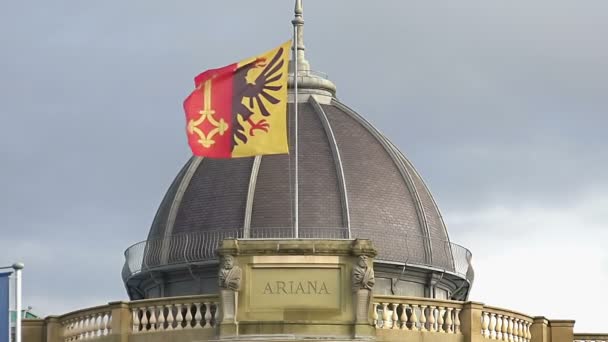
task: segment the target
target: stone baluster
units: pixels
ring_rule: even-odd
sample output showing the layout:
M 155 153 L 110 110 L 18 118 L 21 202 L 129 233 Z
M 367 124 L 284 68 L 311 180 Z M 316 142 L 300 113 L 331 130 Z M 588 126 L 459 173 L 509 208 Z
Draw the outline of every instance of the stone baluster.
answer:
M 454 321 L 452 317 L 454 309 L 450 307 L 447 308 L 446 321 L 446 332 L 449 333 L 454 333 Z
M 498 340 L 502 340 L 502 331 L 503 319 L 503 315 L 497 314 L 496 323 L 496 339 Z
M 99 317 L 100 313 L 96 313 L 91 315 L 91 329 L 90 338 L 95 338 L 99 336 L 98 334 L 100 329 Z
M 90 339 L 94 337 L 95 323 L 95 315 L 93 314 L 86 316 L 88 317 L 87 332 L 87 339 Z
M 91 329 L 89 336 L 89 338 L 94 338 L 98 337 L 98 334 L 100 325 L 98 319 L 99 317 L 99 313 L 96 313 L 91 315 L 91 325 L 90 329 Z
M 79 317 L 77 318 L 76 319 L 76 326 L 74 340 L 82 340 L 83 338 L 83 317 Z
M 521 340 L 520 333 L 520 320 L 516 318 L 514 318 L 514 341 L 517 342 L 524 342 Z
M 455 309 L 454 318 L 454 331 L 456 334 L 460 334 L 461 332 L 461 328 L 460 315 L 461 309 Z
M 489 323 L 490 337 L 492 339 L 496 339 L 497 333 L 496 335 L 497 318 L 495 313 L 490 313 L 490 325 Z
M 78 320 L 76 319 L 72 319 L 70 325 L 69 340 L 71 341 L 75 341 L 77 336 L 78 328 Z
M 405 304 L 401 304 L 401 311 L 400 320 L 401 326 L 399 327 L 403 330 L 406 330 L 407 328 L 407 324 L 408 320 L 407 315 L 407 305 Z
M 87 318 L 88 317 L 84 316 L 79 319 L 79 324 L 80 326 L 78 339 L 81 340 L 83 340 L 87 338 Z
M 164 311 L 164 306 L 160 305 L 158 307 L 157 305 L 158 311 L 158 316 L 157 325 L 157 329 L 163 331 L 165 330 L 165 325 L 166 319 Z
M 64 322 L 64 326 L 63 333 L 64 341 L 67 342 L 71 341 L 72 325 L 72 320 L 68 320 Z
M 502 329 L 502 340 L 505 341 L 509 341 L 509 336 L 508 329 L 509 323 L 508 316 L 504 315 L 506 316 L 503 316 L 503 321 L 501 331 Z
M 528 342 L 531 341 L 532 336 L 531 333 L 530 329 L 532 324 L 531 322 L 527 322 L 526 327 L 526 337 Z
M 73 331 L 71 336 L 71 340 L 74 341 L 75 341 L 79 339 L 80 331 L 80 318 L 75 318 L 74 320 L 73 327 Z
M 99 336 L 105 336 L 106 320 L 106 312 L 102 312 L 104 313 L 100 313 L 99 326 Z
M 94 315 L 93 322 L 93 334 L 92 332 L 93 337 L 97 337 L 102 335 L 101 334 L 102 318 L 103 318 L 101 313 L 98 313 Z
M 132 308 L 132 332 L 134 333 L 138 333 L 140 330 L 139 308 L 134 308 L 133 310 Z
M 104 312 L 102 313 L 100 313 L 99 326 L 99 336 L 104 336 L 105 334 L 105 330 L 106 326 L 105 322 L 106 318 L 106 313 Z
M 194 304 L 196 308 L 196 313 L 194 317 L 195 321 L 195 323 L 194 327 L 197 328 L 202 328 L 201 322 L 203 315 L 202 317 L 201 310 L 201 303 L 194 303 Z
M 488 313 L 484 311 L 485 312 L 482 312 L 481 320 L 481 324 L 482 332 L 481 332 L 484 337 L 489 338 L 490 334 L 489 329 L 490 318 Z
M 78 334 L 76 337 L 77 340 L 81 340 L 84 339 L 85 326 L 84 325 L 84 317 L 80 317 L 79 319 L 78 317 Z
M 391 317 L 390 318 L 388 307 L 388 303 L 382 303 L 382 329 L 388 329 L 390 325 L 390 321 Z
M 142 328 L 141 331 L 144 332 L 148 331 L 148 315 L 147 311 L 145 307 L 142 307 L 141 310 L 142 314 L 141 323 Z
M 106 324 L 105 335 L 110 335 L 112 332 L 112 313 L 110 312 L 109 311 L 107 315 Z
M 104 336 L 105 330 L 105 312 L 100 312 L 102 313 L 98 313 L 97 326 L 97 336 L 102 337 L 100 336 Z
M 67 320 L 62 323 L 62 333 L 63 341 L 66 342 L 68 341 L 68 334 L 69 320 Z
M 445 329 L 444 331 L 444 315 L 446 311 L 443 307 L 438 307 L 437 312 L 437 330 L 442 333 L 446 331 Z
M 436 324 L 435 313 L 435 306 L 430 306 L 429 309 L 429 315 L 427 320 L 429 324 L 429 330 L 432 332 L 437 331 L 436 329 L 435 322 Z
M 525 323 L 527 323 L 523 320 L 520 320 L 519 323 L 520 341 L 525 342 L 526 340 L 525 327 Z
M 148 309 L 150 314 L 149 321 L 150 327 L 150 331 L 156 331 L 156 325 L 157 321 L 156 314 L 156 307 L 154 306 L 149 306 Z
M 81 339 L 88 339 L 88 316 L 84 316 L 82 319 L 82 323 L 81 328 L 82 326 L 81 335 Z
M 79 332 L 78 339 L 81 340 L 85 339 L 86 327 L 86 317 L 81 317 L 79 320 Z
M 378 309 L 379 303 L 373 303 L 373 309 L 372 316 L 373 324 L 376 328 L 380 328 L 379 321 Z
M 86 333 L 85 339 L 91 339 L 93 334 L 93 328 L 94 324 L 93 319 L 94 316 L 92 315 L 87 315 L 86 318 Z
M 399 304 L 395 303 L 392 303 L 392 329 L 398 329 L 400 328 L 399 319 L 397 311 L 398 311 Z
M 418 330 L 418 318 L 416 313 L 418 306 L 419 305 L 411 305 L 411 313 L 408 321 L 410 324 L 410 330 Z
M 72 319 L 70 322 L 69 327 L 69 341 L 74 341 L 76 340 L 75 335 L 76 337 L 77 327 L 77 321 L 76 319 Z
M 192 327 L 193 316 L 192 313 L 192 306 L 191 304 L 187 304 L 186 307 L 186 313 L 185 320 L 186 324 L 185 328 L 187 329 L 191 329 Z
M 182 326 L 183 321 L 182 306 L 184 304 L 176 304 L 177 313 L 176 318 L 176 329 L 179 330 L 183 329 L 183 324 Z
M 205 308 L 205 312 L 204 316 L 205 322 L 205 328 L 211 328 L 211 321 L 212 317 L 211 310 L 211 303 L 207 302 L 204 303 Z
M 64 342 L 68 342 L 69 341 L 70 333 L 70 320 L 67 320 L 63 322 L 62 327 L 63 325 L 63 331 L 62 329 L 63 334 L 63 338 Z
M 167 324 L 166 330 L 173 330 L 174 328 L 173 323 L 174 325 L 173 306 L 174 305 L 168 304 L 170 305 L 165 305 L 165 307 L 167 310 L 166 320 Z
M 514 338 L 513 334 L 514 330 L 514 323 L 513 318 L 509 317 L 508 319 L 509 325 L 508 323 L 508 328 L 509 342 L 514 342 Z
M 420 330 L 423 331 L 427 331 L 426 322 L 427 322 L 426 315 L 426 311 L 427 306 L 425 305 L 421 305 L 420 326 L 421 326 Z
M 84 318 L 83 323 L 84 321 L 83 328 L 84 326 L 83 333 L 83 339 L 87 339 L 89 338 L 90 330 L 90 319 L 91 319 L 89 315 L 85 315 Z
M 68 321 L 69 323 L 68 328 L 70 329 L 67 331 L 67 335 L 68 341 L 72 341 L 75 340 L 74 337 L 76 329 L 76 323 L 75 319 L 72 319 Z

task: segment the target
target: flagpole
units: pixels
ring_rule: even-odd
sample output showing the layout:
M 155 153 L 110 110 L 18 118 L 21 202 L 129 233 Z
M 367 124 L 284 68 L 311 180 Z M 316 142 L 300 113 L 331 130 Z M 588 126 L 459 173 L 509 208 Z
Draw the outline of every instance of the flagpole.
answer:
M 292 21 L 294 29 L 293 34 L 294 50 L 293 48 L 294 56 L 294 122 L 295 120 L 294 129 L 295 141 L 294 145 L 295 151 L 295 177 L 294 205 L 295 209 L 294 220 L 294 234 L 295 238 L 299 238 L 299 167 L 298 124 L 298 61 L 298 28 L 302 23 L 302 7 L 301 0 L 296 0 L 295 9 L 295 17 Z
M 21 272 L 24 267 L 23 263 L 18 262 L 12 265 L 12 267 L 15 271 L 15 283 L 16 281 L 15 292 L 16 315 L 15 326 L 15 342 L 21 342 L 21 326 L 22 322 L 21 311 L 22 304 L 21 301 L 22 293 L 22 289 Z

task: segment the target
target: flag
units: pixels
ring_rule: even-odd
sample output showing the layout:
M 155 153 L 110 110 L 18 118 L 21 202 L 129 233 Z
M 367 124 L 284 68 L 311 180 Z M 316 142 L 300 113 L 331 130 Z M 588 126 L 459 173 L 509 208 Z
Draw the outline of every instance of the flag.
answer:
M 195 78 L 195 90 L 184 100 L 184 109 L 186 114 L 188 142 L 194 155 L 215 158 L 231 158 L 270 154 L 288 154 L 287 125 L 287 85 L 289 56 L 291 40 L 274 49 L 254 57 L 220 68 L 205 71 Z
M 10 337 L 10 329 L 9 306 L 9 277 L 13 272 L 6 272 L 4 273 L 0 273 L 0 342 L 8 342 Z

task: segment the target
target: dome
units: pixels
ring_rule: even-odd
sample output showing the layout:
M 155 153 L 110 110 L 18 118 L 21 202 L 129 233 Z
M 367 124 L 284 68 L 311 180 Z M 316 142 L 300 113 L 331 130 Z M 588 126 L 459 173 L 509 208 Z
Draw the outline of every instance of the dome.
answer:
M 160 205 L 150 229 L 148 239 L 127 249 L 123 277 L 131 299 L 173 295 L 183 295 L 218 291 L 213 279 L 217 270 L 216 248 L 222 239 L 229 238 L 252 239 L 370 239 L 378 252 L 374 265 L 378 280 L 375 290 L 386 293 L 461 299 L 467 297 L 473 278 L 470 251 L 451 242 L 440 212 L 428 188 L 415 168 L 390 140 L 360 115 L 335 97 L 336 87 L 325 75 L 312 71 L 305 58 L 301 27 L 298 27 L 298 89 L 299 201 L 297 234 L 294 222 L 295 137 L 293 77 L 291 73 L 288 107 L 290 155 L 271 155 L 233 159 L 214 159 L 194 157 L 187 161 L 172 183 Z M 302 25 L 302 21 L 294 20 L 294 25 Z
M 419 263 L 444 269 L 453 269 L 451 255 L 444 245 L 449 238 L 439 210 L 423 180 L 403 154 L 382 134 L 355 112 L 334 98 L 329 103 L 321 104 L 312 96 L 299 105 L 299 237 L 312 238 L 370 238 L 378 249 L 378 260 Z M 226 232 L 242 238 L 294 238 L 293 207 L 294 131 L 291 123 L 291 155 L 272 155 L 228 160 L 193 157 L 187 162 L 169 189 L 152 224 L 148 239 L 166 239 L 180 234 Z M 294 112 L 291 104 L 288 112 Z
M 330 94 L 320 95 L 303 89 L 299 109 L 299 238 L 328 239 L 370 239 L 378 252 L 375 263 L 399 266 L 389 274 L 402 273 L 405 266 L 420 270 L 438 270 L 453 276 L 453 290 L 464 289 L 465 296 L 472 281 L 471 255 L 468 250 L 451 242 L 440 212 L 429 190 L 419 174 L 405 156 L 380 132 L 361 116 Z M 129 263 L 129 256 L 123 277 L 127 283 L 141 276 L 138 271 L 186 268 L 192 273 L 191 265 L 215 259 L 215 249 L 223 238 L 265 239 L 295 239 L 293 217 L 294 123 L 291 115 L 290 155 L 272 155 L 234 159 L 213 159 L 194 157 L 187 161 L 169 188 L 157 211 L 146 242 L 132 247 L 126 252 L 139 255 L 135 266 Z M 430 272 L 423 272 L 420 277 L 427 280 Z M 293 113 L 293 100 L 288 106 L 289 113 Z

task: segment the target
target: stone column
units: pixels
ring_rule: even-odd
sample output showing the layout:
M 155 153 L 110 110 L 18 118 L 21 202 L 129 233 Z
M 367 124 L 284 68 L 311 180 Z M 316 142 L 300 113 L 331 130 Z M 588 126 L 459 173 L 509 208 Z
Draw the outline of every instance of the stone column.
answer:
M 128 303 L 120 301 L 116 302 L 110 302 L 109 304 L 111 312 L 111 335 L 116 336 L 116 342 L 127 342 L 130 333 L 132 328 L 132 315 L 130 311 Z
M 482 312 L 484 304 L 476 302 L 466 302 L 463 306 L 461 313 L 461 330 L 465 338 L 464 339 L 465 342 L 482 342 L 483 338 L 481 331 L 481 320 Z
M 61 325 L 57 316 L 49 316 L 45 318 L 46 332 L 46 342 L 59 342 L 63 341 L 63 329 Z
M 62 338 L 53 340 L 49 337 L 48 339 L 46 336 L 46 326 L 48 319 L 43 320 L 33 319 L 22 319 L 22 342 L 43 342 L 47 341 L 52 342 L 63 342 Z M 61 327 L 59 324 L 59 331 L 61 331 Z M 54 326 L 57 328 L 57 325 Z
M 549 320 L 542 316 L 538 316 L 533 318 L 533 323 L 530 328 L 531 338 L 531 342 L 550 342 L 551 340 L 549 326 Z
M 574 320 L 550 320 L 549 323 L 551 342 L 572 342 L 574 339 L 574 335 L 573 330 L 575 322 Z

